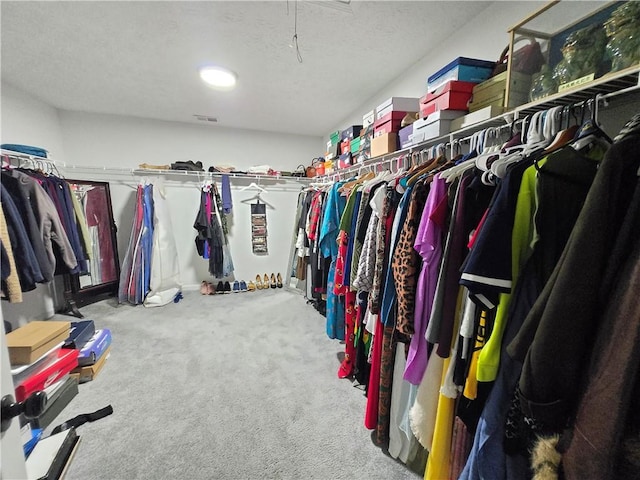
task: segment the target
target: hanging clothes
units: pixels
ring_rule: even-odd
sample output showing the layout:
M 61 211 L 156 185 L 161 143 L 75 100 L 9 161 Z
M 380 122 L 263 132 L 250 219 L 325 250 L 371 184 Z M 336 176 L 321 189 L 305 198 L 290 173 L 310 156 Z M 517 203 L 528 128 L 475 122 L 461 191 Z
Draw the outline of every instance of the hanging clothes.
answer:
M 233 263 L 226 237 L 227 227 L 226 218 L 221 213 L 221 199 L 214 184 L 204 186 L 201 192 L 199 209 L 194 224 L 197 234 L 195 241 L 198 254 L 209 261 L 209 273 L 216 278 L 222 278 L 230 276 L 233 272 Z
M 153 185 L 138 185 L 136 195 L 136 207 L 129 244 L 122 263 L 119 287 L 119 303 L 129 302 L 134 305 L 142 303 L 148 294 L 150 287 L 151 264 L 153 241 Z

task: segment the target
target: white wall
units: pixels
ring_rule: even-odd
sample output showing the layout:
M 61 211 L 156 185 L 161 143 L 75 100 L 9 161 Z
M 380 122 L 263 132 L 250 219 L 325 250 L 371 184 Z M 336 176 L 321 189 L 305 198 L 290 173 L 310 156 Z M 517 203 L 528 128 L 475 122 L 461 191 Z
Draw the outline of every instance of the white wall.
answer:
M 61 159 L 64 155 L 63 142 L 58 113 L 55 108 L 29 95 L 18 88 L 3 82 L 1 88 L 0 143 L 9 143 L 26 144 L 41 147 L 49 151 L 52 158 Z M 5 320 L 9 321 L 14 327 L 21 325 L 32 319 L 45 319 L 53 316 L 55 308 L 52 293 L 48 285 L 38 285 L 36 290 L 23 294 L 23 302 L 19 304 L 11 304 L 7 302 L 2 302 L 2 308 Z
M 308 164 L 317 153 L 320 138 L 205 126 L 118 116 L 62 111 L 60 115 L 67 165 L 100 166 L 135 168 L 141 163 L 168 164 L 180 160 L 202 161 L 205 168 L 217 164 L 233 164 L 240 170 L 255 165 L 269 164 L 276 170 L 293 170 L 300 164 Z M 234 208 L 229 219 L 230 231 L 229 239 L 235 267 L 235 279 L 251 280 L 259 273 L 281 273 L 284 279 L 288 259 L 298 194 L 302 185 L 296 182 L 278 182 L 263 180 L 262 185 L 270 192 L 262 197 L 273 206 L 267 212 L 269 256 L 257 256 L 252 253 L 250 238 L 250 205 L 242 202 L 254 196 L 256 191 L 239 191 L 249 184 L 248 180 L 231 178 Z M 195 231 L 192 226 L 198 210 L 200 181 L 194 176 L 150 177 L 152 183 L 160 181 L 165 184 L 178 249 L 183 285 L 197 285 L 203 280 L 213 281 L 207 270 L 208 262 L 198 256 L 194 245 Z M 135 185 L 141 178 L 128 175 L 115 175 L 104 172 L 66 168 L 67 177 L 110 180 L 114 214 L 118 229 L 118 241 L 121 261 L 128 243 L 134 209 Z
M 1 112 L 0 135 L 1 143 L 27 144 L 44 148 L 49 151 L 51 159 L 64 159 L 63 141 L 58 112 L 54 107 L 35 98 L 13 85 L 2 82 L 0 91 L 1 97 Z
M 496 61 L 509 41 L 507 30 L 548 2 L 522 1 L 496 1 L 470 22 L 460 27 L 455 35 L 442 39 L 441 43 L 433 46 L 427 54 L 413 66 L 406 71 L 400 72 L 397 78 L 342 120 L 337 119 L 336 127 L 332 131 L 345 128 L 350 125 L 358 125 L 362 123 L 362 116 L 392 96 L 421 97 L 426 93 L 427 78 L 458 57 L 465 57 Z

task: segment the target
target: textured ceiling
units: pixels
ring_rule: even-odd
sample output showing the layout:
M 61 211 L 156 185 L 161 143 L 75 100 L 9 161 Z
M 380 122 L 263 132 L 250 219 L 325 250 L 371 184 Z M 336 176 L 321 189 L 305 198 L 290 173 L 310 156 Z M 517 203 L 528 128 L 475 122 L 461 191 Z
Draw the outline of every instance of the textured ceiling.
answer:
M 221 126 L 321 136 L 399 75 L 491 3 L 482 1 L 450 2 L 351 1 L 345 10 L 343 2 L 298 2 L 297 28 L 303 63 L 299 63 L 290 45 L 293 33 L 295 0 L 262 2 L 177 1 L 157 2 L 1 2 L 1 67 L 2 79 L 61 109 L 124 115 L 195 123 L 194 114 L 217 117 Z M 238 87 L 231 92 L 219 92 L 201 83 L 197 68 L 208 63 L 221 64 L 239 73 Z

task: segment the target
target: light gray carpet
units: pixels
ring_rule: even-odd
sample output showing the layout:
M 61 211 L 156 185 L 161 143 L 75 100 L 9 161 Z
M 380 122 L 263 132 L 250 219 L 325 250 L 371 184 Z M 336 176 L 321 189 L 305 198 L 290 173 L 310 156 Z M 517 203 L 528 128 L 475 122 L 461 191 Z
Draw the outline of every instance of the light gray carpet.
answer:
M 86 317 L 94 320 L 98 328 L 109 327 L 114 335 L 111 356 L 96 381 L 80 385 L 80 393 L 53 424 L 113 404 L 114 415 L 78 428 L 82 440 L 66 479 L 286 479 L 418 479 L 417 475 L 385 454 L 371 442 L 370 432 L 362 426 L 366 399 L 362 391 L 336 376 L 343 345 L 325 336 L 325 320 L 300 295 L 281 289 L 205 297 L 189 290 L 181 302 L 156 309 L 116 305 L 112 299 L 82 308 Z

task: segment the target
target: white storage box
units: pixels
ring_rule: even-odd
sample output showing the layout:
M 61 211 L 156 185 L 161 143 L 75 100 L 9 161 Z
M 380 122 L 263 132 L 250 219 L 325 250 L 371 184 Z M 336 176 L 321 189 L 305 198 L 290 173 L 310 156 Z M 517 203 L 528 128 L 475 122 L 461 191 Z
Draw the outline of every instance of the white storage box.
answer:
M 372 110 L 368 112 L 363 116 L 363 129 L 365 129 L 370 125 L 374 123 L 376 118 L 375 114 L 375 110 Z
M 452 131 L 455 131 L 489 119 L 502 114 L 505 110 L 501 107 L 491 105 L 463 116 L 454 120 L 451 125 Z
M 418 112 L 420 109 L 419 98 L 398 97 L 391 97 L 376 108 L 376 119 L 380 119 L 385 115 L 393 111 L 412 112 Z
M 417 120 L 413 123 L 413 132 L 412 143 L 414 144 L 444 135 L 451 132 L 451 122 L 455 119 L 463 115 L 463 112 L 442 110 L 433 113 L 425 118 Z

